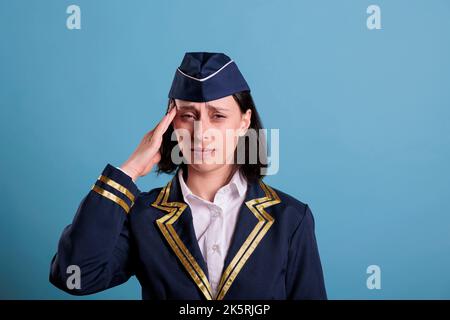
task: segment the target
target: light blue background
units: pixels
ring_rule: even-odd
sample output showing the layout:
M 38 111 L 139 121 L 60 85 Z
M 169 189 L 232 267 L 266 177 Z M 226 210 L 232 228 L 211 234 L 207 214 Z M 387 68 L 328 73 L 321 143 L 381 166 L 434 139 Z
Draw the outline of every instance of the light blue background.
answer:
M 268 128 L 280 128 L 281 149 L 279 174 L 267 178 L 267 182 L 309 204 L 316 218 L 316 230 L 330 299 L 450 299 L 450 4 L 447 0 L 421 1 L 366 1 L 362 0 L 320 1 L 162 1 L 16 1 L 0 0 L 0 138 L 1 144 L 0 299 L 59 299 L 72 297 L 59 291 L 48 282 L 49 265 L 63 227 L 70 223 L 81 199 L 89 190 L 106 164 L 120 165 L 134 149 L 144 133 L 153 127 L 165 111 L 167 96 L 174 72 L 186 51 L 217 51 L 226 53 L 235 59 L 250 85 L 264 124 Z M 127 284 L 88 298 L 140 299 L 140 286 L 134 277 Z M 369 31 L 366 26 L 366 8 L 371 4 L 379 4 L 382 14 L 382 30 Z M 367 290 L 365 269 L 373 263 L 382 268 L 381 290 Z M 66 9 L 71 3 L 81 6 L 82 30 L 66 29 Z M 151 174 L 137 182 L 141 191 L 162 186 L 170 177 Z

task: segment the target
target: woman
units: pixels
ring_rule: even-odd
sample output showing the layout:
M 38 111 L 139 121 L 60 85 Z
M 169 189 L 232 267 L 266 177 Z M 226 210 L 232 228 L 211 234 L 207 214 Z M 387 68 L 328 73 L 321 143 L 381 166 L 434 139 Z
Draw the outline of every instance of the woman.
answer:
M 248 139 L 249 132 L 257 132 L 261 124 L 247 84 L 234 61 L 223 53 L 192 52 L 186 53 L 180 67 L 176 70 L 169 96 L 169 105 L 167 113 L 154 129 L 147 133 L 135 151 L 119 169 L 108 164 L 80 205 L 72 224 L 64 230 L 51 265 L 50 280 L 58 288 L 75 295 L 91 294 L 121 284 L 135 274 L 142 285 L 142 299 L 327 299 L 321 265 L 314 232 L 314 220 L 309 206 L 276 189 L 270 187 L 262 181 L 266 164 L 264 138 L 257 135 L 257 140 Z M 160 173 L 177 173 L 165 187 L 142 192 L 136 187 L 136 180 L 150 172 L 156 164 Z M 257 146 L 256 161 L 250 152 Z M 77 269 L 79 278 L 78 283 L 74 273 Z

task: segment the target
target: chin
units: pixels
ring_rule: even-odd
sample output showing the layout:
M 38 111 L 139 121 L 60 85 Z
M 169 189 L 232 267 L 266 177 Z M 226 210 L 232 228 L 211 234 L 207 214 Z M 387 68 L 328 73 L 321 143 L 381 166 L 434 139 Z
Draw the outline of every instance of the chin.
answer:
M 191 153 L 189 159 L 184 158 L 186 162 L 187 160 L 187 166 L 190 167 L 196 171 L 199 172 L 203 173 L 207 173 L 222 169 L 227 166 L 233 165 L 230 163 L 226 163 L 224 159 L 219 159 L 217 155 L 213 153 L 213 157 L 210 157 L 201 159 L 202 163 L 191 163 L 194 162 L 194 153 Z M 232 155 L 230 155 L 232 160 Z
M 229 166 L 232 164 L 227 164 L 219 163 L 221 164 L 214 163 L 208 164 L 210 163 L 198 163 L 196 164 L 188 164 L 188 168 L 189 167 L 194 170 L 201 173 L 209 173 L 222 169 L 227 166 Z
M 189 164 L 188 166 L 195 170 L 195 171 L 205 173 L 212 172 L 222 168 L 227 165 L 223 164 L 211 164 L 203 163 L 201 164 Z

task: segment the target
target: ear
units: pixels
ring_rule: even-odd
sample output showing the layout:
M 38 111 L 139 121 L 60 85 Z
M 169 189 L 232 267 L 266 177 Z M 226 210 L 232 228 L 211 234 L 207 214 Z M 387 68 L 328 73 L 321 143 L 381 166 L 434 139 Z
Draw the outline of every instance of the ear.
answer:
M 242 114 L 241 121 L 240 131 L 239 134 L 240 136 L 244 136 L 250 126 L 251 122 L 251 117 L 252 113 L 251 109 L 247 109 L 247 111 L 246 112 Z

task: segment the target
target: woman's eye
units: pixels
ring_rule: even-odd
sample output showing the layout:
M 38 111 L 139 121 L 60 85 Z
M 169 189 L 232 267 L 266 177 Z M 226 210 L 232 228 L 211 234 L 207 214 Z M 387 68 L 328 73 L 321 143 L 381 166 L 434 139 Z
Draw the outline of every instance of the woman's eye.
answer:
M 218 118 L 227 118 L 223 115 L 219 114 L 215 114 L 213 117 L 217 119 Z
M 181 118 L 191 120 L 189 119 L 194 119 L 194 115 L 190 114 L 185 114 L 181 115 Z

